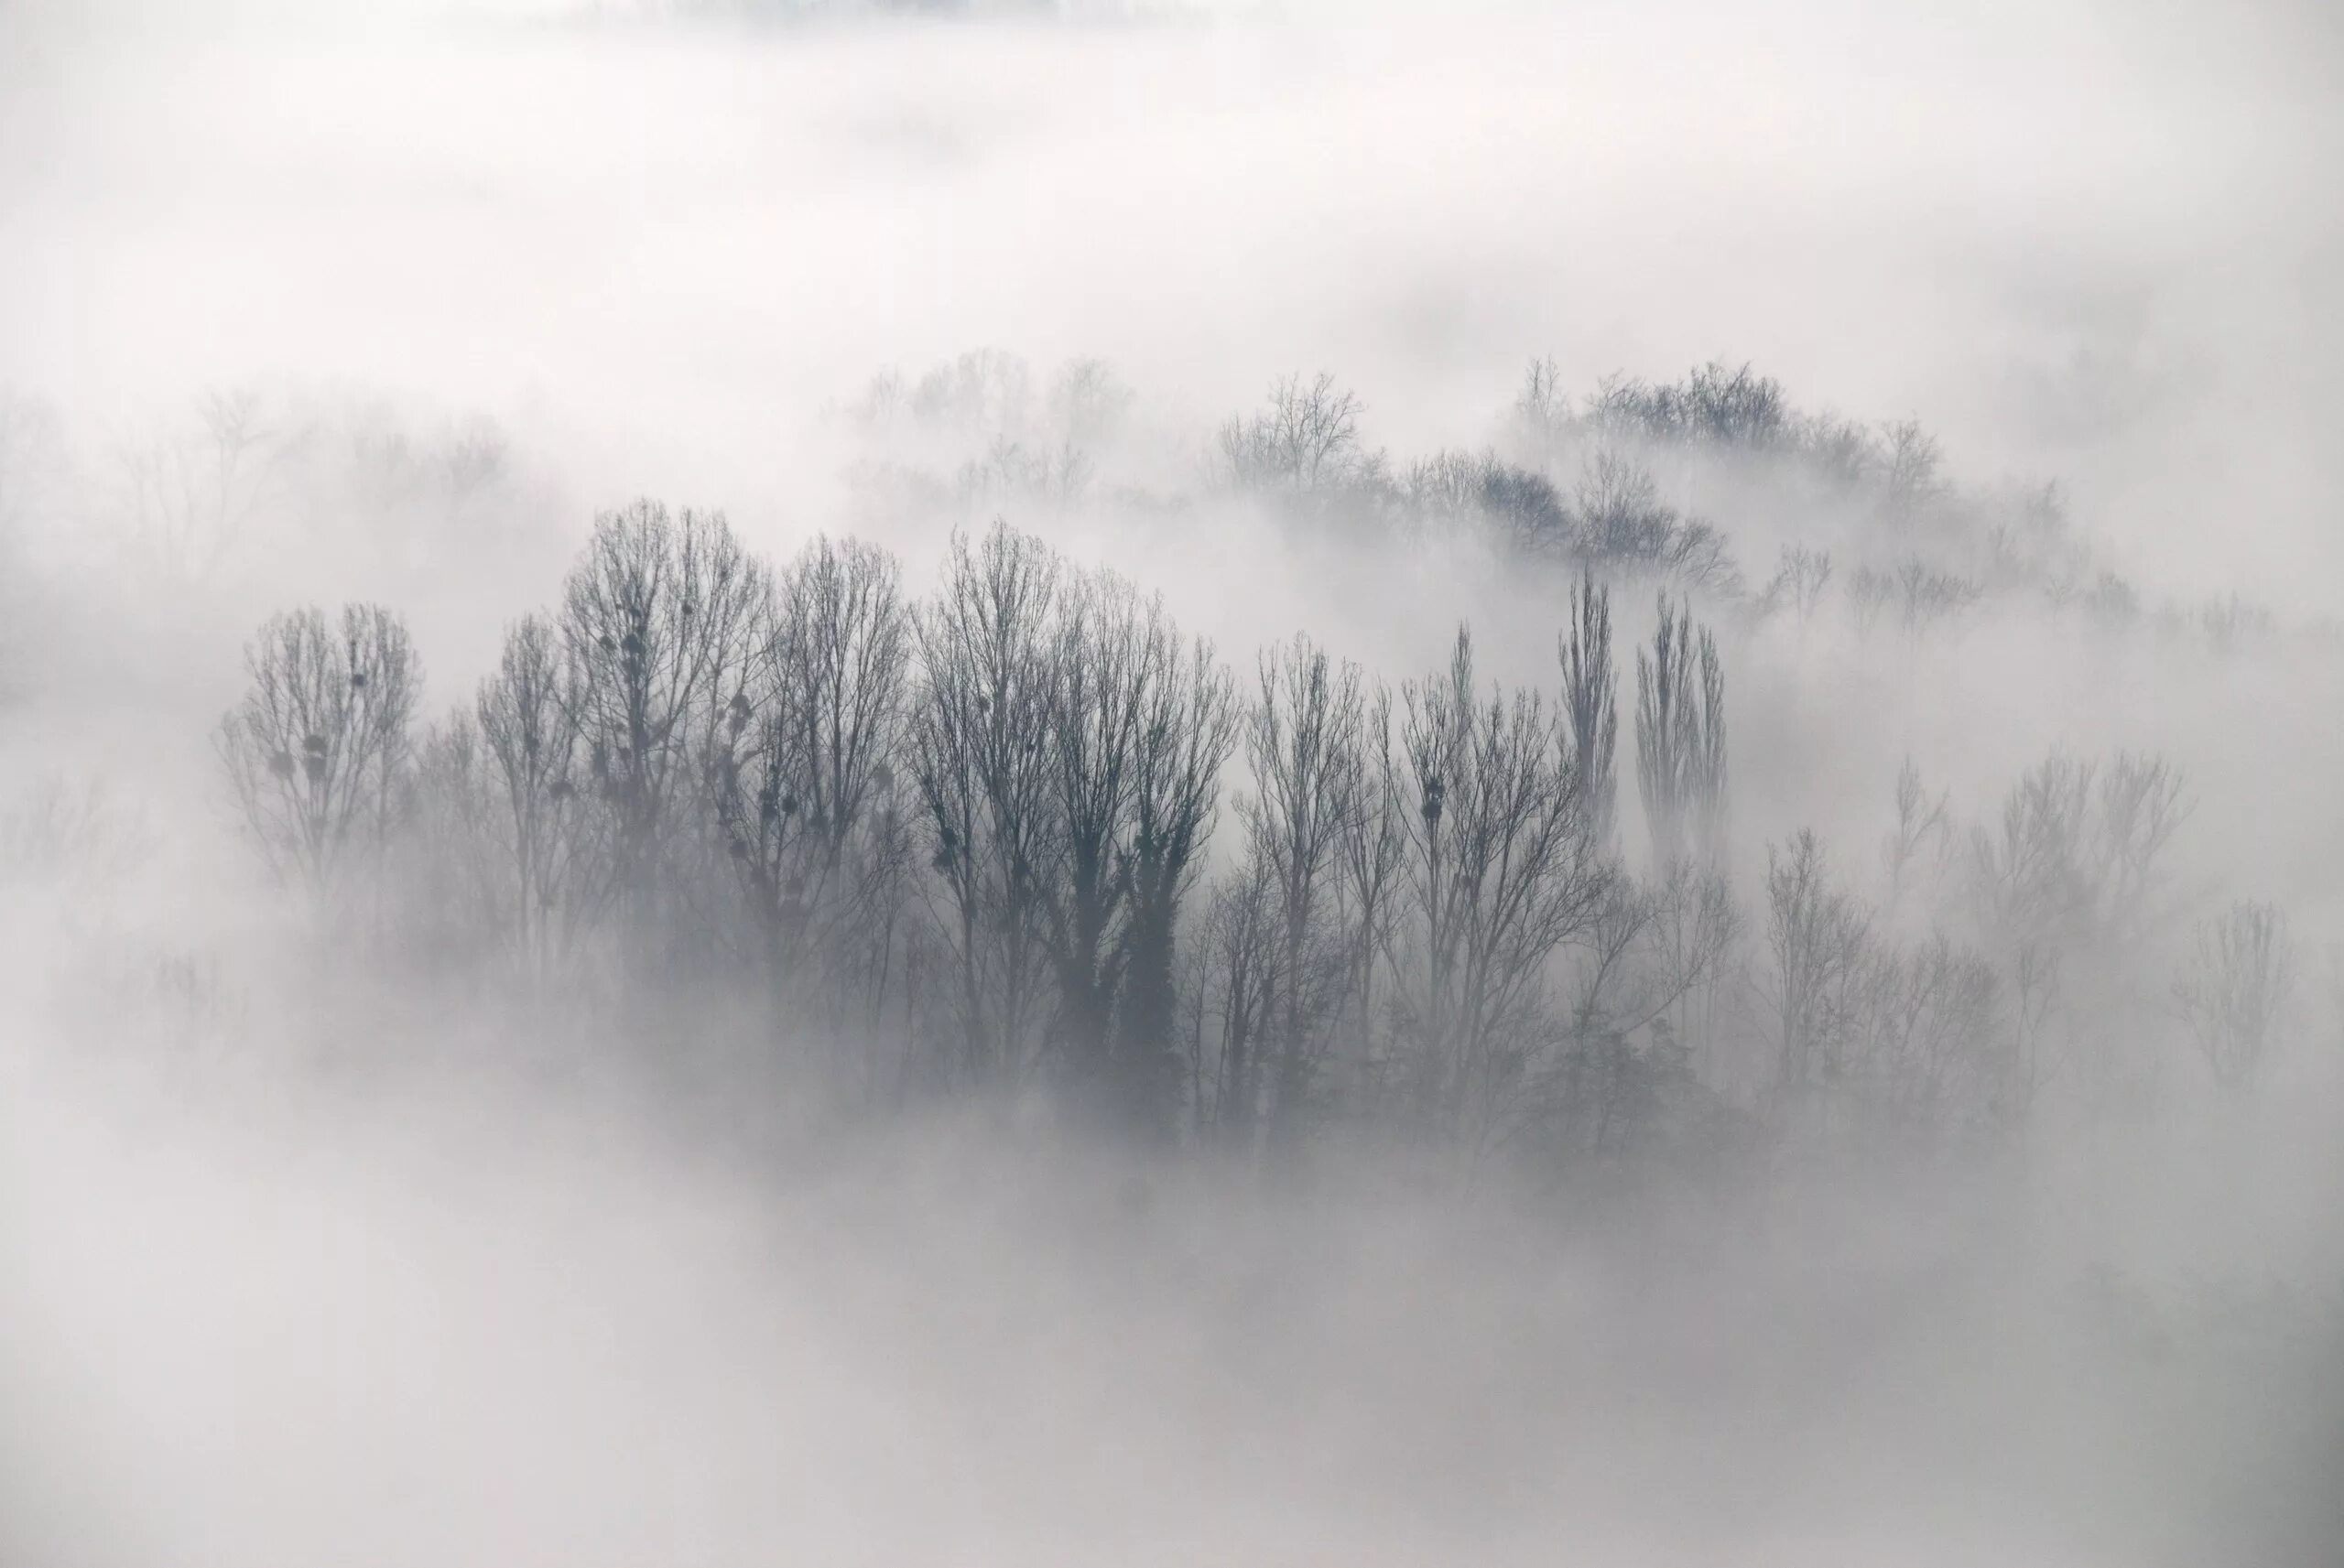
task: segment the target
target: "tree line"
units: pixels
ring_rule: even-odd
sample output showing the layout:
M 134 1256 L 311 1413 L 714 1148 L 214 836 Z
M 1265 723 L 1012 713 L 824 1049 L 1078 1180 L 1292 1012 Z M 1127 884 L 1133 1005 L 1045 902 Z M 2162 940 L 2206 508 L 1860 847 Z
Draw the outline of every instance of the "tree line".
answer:
M 1997 816 L 1962 825 L 1909 766 L 1895 786 L 1896 828 L 1869 871 L 1807 832 L 1766 847 L 1761 882 L 1734 884 L 1726 663 L 1691 600 L 1658 591 L 1652 635 L 1625 659 L 1612 632 L 1613 583 L 1582 570 L 1561 608 L 1552 679 L 1513 686 L 1487 678 L 1464 625 L 1443 665 L 1392 685 L 1297 634 L 1236 668 L 1141 589 L 1004 524 L 954 535 L 937 584 L 917 595 L 884 549 L 825 535 L 776 568 L 745 548 L 721 514 L 642 503 L 600 516 L 553 609 L 518 620 L 472 699 L 427 719 L 419 654 L 398 615 L 373 604 L 277 615 L 247 646 L 247 692 L 217 730 L 221 762 L 255 852 L 331 943 L 462 995 L 491 995 L 540 1012 L 592 1006 L 655 1052 L 722 1017 L 859 1103 L 1039 1087 L 1134 1136 L 1272 1151 L 1337 1121 L 1364 1121 L 1478 1158 L 1622 1161 L 1659 1150 L 1700 1156 L 1792 1134 L 1864 1147 L 1931 1150 L 2021 1137 L 2046 1084 L 2122 1084 L 2125 1032 L 2148 1016 L 2184 1026 L 2221 1083 L 2247 1085 L 2284 1032 L 2293 959 L 2283 913 L 2246 902 L 2202 925 L 2167 995 L 2142 982 L 2140 956 L 2174 916 L 2164 862 L 2189 806 L 2179 772 L 2155 757 L 2049 758 L 2013 784 Z M 1622 765 L 1644 835 L 1631 843 Z

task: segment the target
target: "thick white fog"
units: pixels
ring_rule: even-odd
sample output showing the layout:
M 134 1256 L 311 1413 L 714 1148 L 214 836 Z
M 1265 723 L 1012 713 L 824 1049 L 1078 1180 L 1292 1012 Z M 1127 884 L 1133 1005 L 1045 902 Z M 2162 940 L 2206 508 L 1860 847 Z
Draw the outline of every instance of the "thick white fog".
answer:
M 2322 5 L 1501 4 L 0 0 L 0 1564 L 94 1565 L 1216 1563 L 2321 1564 L 2344 1552 L 2344 29 Z

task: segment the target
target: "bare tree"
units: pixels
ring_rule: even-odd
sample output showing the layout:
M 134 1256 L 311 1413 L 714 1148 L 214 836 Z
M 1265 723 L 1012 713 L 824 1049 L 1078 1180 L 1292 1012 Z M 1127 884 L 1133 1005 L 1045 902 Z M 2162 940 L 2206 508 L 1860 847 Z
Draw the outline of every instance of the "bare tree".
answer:
M 2251 1088 L 2280 1039 L 2293 987 L 2295 957 L 2284 913 L 2274 904 L 2241 900 L 2197 929 L 2195 953 L 2185 976 L 2173 988 L 2174 1001 L 2219 1085 L 2230 1091 Z
M 1180 914 L 1194 887 L 1199 862 L 1215 823 L 1221 774 L 1237 741 L 1238 714 L 1233 679 L 1202 640 L 1184 649 L 1167 622 L 1153 641 L 1150 658 L 1158 669 L 1140 737 L 1132 842 L 1126 853 L 1131 882 L 1126 980 L 1118 1040 L 1127 1098 L 1150 1127 L 1161 1130 L 1174 1103 L 1175 967 Z
M 1653 842 L 1655 867 L 1664 874 L 1687 858 L 1709 871 L 1723 868 L 1727 821 L 1726 745 L 1722 669 L 1712 634 L 1705 628 L 1696 633 L 1687 607 L 1674 604 L 1665 592 L 1659 597 L 1657 624 L 1651 651 L 1638 651 L 1637 768 L 1639 786 Z
M 1231 418 L 1218 435 L 1219 455 L 1226 476 L 1241 488 L 1309 492 L 1351 477 L 1361 460 L 1358 422 L 1365 408 L 1354 393 L 1339 387 L 1330 373 L 1321 373 L 1307 384 L 1297 375 L 1284 376 L 1272 386 L 1265 409 L 1250 416 Z
M 977 435 L 1017 434 L 1030 425 L 1033 373 L 1025 360 L 1004 350 L 989 347 L 973 350 L 931 368 L 905 394 L 896 389 L 916 419 L 924 425 Z
M 1800 546 L 1785 546 L 1775 572 L 1759 596 L 1758 608 L 1762 615 L 1789 614 L 1802 632 L 1809 625 L 1821 604 L 1834 568 L 1830 551 Z
M 342 610 L 337 633 L 316 608 L 279 615 L 267 622 L 245 650 L 248 692 L 218 729 L 216 745 L 247 827 L 272 871 L 323 898 L 364 859 L 381 850 L 399 813 L 410 755 L 409 728 L 419 694 L 420 666 L 403 621 L 381 606 L 353 604 Z
M 1687 1001 L 1714 989 L 1742 925 L 1725 881 L 1679 867 L 1675 874 L 1649 886 L 1615 874 L 1579 946 L 1569 1025 L 1570 1048 L 1546 1084 L 1567 1152 L 1607 1156 L 1649 1103 L 1651 1089 L 1660 1078 L 1689 1071 L 1709 1020 L 1682 1018 Z
M 2121 752 L 2104 765 L 2056 752 L 2022 777 L 2010 792 L 1993 826 L 1971 829 L 1971 886 L 1981 926 L 2015 941 L 2035 941 L 2065 952 L 2106 951 L 2145 934 L 2157 919 L 2163 853 L 2189 811 L 2181 774 L 2165 759 Z
M 976 1076 L 1026 1068 L 1046 995 L 1047 949 L 1043 939 L 1040 883 L 1057 854 L 1056 775 L 1049 734 L 1060 671 L 1050 640 L 1062 580 L 1059 561 L 1040 541 L 997 524 L 979 542 L 956 533 L 941 589 L 915 622 L 920 674 L 908 735 L 913 773 L 935 838 L 933 912 L 952 967 L 960 1071 Z
M 1291 1129 L 1314 1088 L 1329 1044 L 1328 1033 L 1351 989 L 1358 950 L 1351 926 L 1345 853 L 1357 843 L 1382 778 L 1382 760 L 1367 758 L 1362 674 L 1355 665 L 1336 663 L 1306 637 L 1261 654 L 1256 695 L 1246 714 L 1244 746 L 1254 791 L 1238 806 L 1246 832 L 1246 858 L 1237 883 L 1266 911 L 1258 916 L 1244 903 L 1247 925 L 1263 926 L 1273 951 L 1258 967 L 1259 1018 L 1231 1051 L 1232 1092 L 1221 1120 L 1243 1128 L 1265 1110 L 1276 1129 Z
M 1093 459 L 1069 441 L 1052 446 L 1032 446 L 1004 436 L 995 438 L 982 456 L 965 460 L 953 477 L 953 495 L 962 514 L 980 514 L 1005 503 L 1061 511 L 1080 502 L 1094 473 Z
M 399 925 L 418 956 L 445 974 L 475 980 L 488 973 L 516 923 L 506 875 L 510 862 L 496 841 L 499 812 L 490 755 L 474 713 L 460 706 L 426 729 L 417 749 L 407 841 L 395 864 Z
M 1064 365 L 1052 384 L 1047 401 L 1052 427 L 1064 446 L 1077 451 L 1092 452 L 1118 437 L 1135 399 L 1133 392 L 1103 360 L 1080 358 Z
M 1597 586 L 1591 572 L 1583 571 L 1571 597 L 1568 627 L 1557 641 L 1563 680 L 1563 717 L 1570 754 L 1572 774 L 1590 830 L 1599 845 L 1609 850 L 1614 840 L 1617 804 L 1617 679 L 1612 655 L 1609 589 Z
M 518 973 L 540 994 L 567 970 L 581 935 L 600 914 L 608 891 L 610 816 L 585 789 L 586 760 L 576 717 L 581 710 L 580 670 L 565 654 L 559 632 L 546 619 L 532 614 L 508 629 L 497 669 L 481 682 L 473 709 L 502 818 L 494 838 L 509 880 L 509 938 Z
M 1285 985 L 1277 893 L 1269 862 L 1256 854 L 1215 884 L 1202 923 L 1199 978 L 1192 1002 L 1197 1016 L 1190 1051 L 1192 1111 L 1200 1133 L 1242 1147 L 1250 1144 L 1261 1105 L 1265 1066 L 1273 1048 L 1276 1000 Z
M 261 497 L 275 465 L 276 438 L 262 421 L 257 395 L 247 389 L 211 392 L 200 399 L 192 429 L 168 429 L 137 445 L 125 445 L 117 453 L 122 511 L 135 560 L 169 583 L 193 585 L 211 580 L 245 542 Z
M 1938 442 L 1915 420 L 1907 419 L 1883 426 L 1883 444 L 1879 470 L 1886 513 L 1892 521 L 1904 523 L 1925 514 L 1946 495 L 1950 488 L 1941 476 L 1942 454 Z
M 1609 573 L 1649 579 L 1655 578 L 1684 589 L 1724 596 L 1740 594 L 1743 583 L 1722 535 L 1709 523 L 1686 516 L 1660 501 L 1658 488 L 1650 472 L 1614 447 L 1604 446 L 1593 452 L 1575 491 L 1575 548 L 1585 561 Z
M 1977 603 L 1983 593 L 1979 585 L 1962 577 L 1933 568 L 1917 557 L 1909 557 L 1898 565 L 1891 578 L 1888 597 L 1896 607 L 1901 628 L 1909 635 L 1917 638 L 1941 623 L 1948 622 Z
M 1110 1068 L 1111 1032 L 1124 959 L 1123 922 L 1128 911 L 1132 868 L 1125 857 L 1136 795 L 1140 742 L 1158 674 L 1153 657 L 1162 608 L 1144 602 L 1123 579 L 1102 572 L 1077 577 L 1060 596 L 1049 654 L 1052 663 L 1046 730 L 1054 851 L 1036 886 L 1058 988 L 1058 1041 L 1080 1077 L 1104 1087 Z
M 1527 368 L 1513 410 L 1514 429 L 1533 453 L 1546 455 L 1557 451 L 1575 429 L 1576 418 L 1568 393 L 1563 387 L 1559 364 L 1550 356 L 1533 361 Z
M 1546 1009 L 1548 963 L 1560 948 L 1590 930 L 1601 907 L 1610 877 L 1590 834 L 1560 730 L 1535 692 L 1481 694 L 1476 686 L 1470 634 L 1460 627 L 1448 672 L 1404 687 L 1398 778 L 1405 849 L 1397 926 L 1390 942 L 1404 1083 L 1414 1109 L 1484 1151 L 1525 1102 L 1524 1088 L 1559 1034 Z
M 909 840 L 895 793 L 895 758 L 903 734 L 912 637 L 911 618 L 894 558 L 870 546 L 817 536 L 782 575 L 769 622 L 757 633 L 745 680 L 732 697 L 705 767 L 719 830 L 750 909 L 756 960 L 775 990 L 803 1005 L 815 1000 L 793 986 L 816 981 L 830 1007 L 830 1025 L 844 1025 L 842 982 L 861 996 L 863 1022 L 874 1023 L 890 970 Z
M 1900 768 L 1894 790 L 1895 824 L 1881 849 L 1887 874 L 1889 912 L 1896 911 L 1918 864 L 1926 857 L 1940 871 L 1952 853 L 1953 833 L 1949 814 L 1949 796 L 1942 791 L 1933 798 L 1926 793 L 1917 766 L 1908 755 Z
M 1780 1090 L 1796 1096 L 1841 1071 L 1858 1010 L 1858 991 L 1870 949 L 1870 918 L 1852 895 L 1832 885 L 1824 847 L 1810 830 L 1800 830 L 1783 849 L 1769 845 L 1767 878 L 1768 917 L 1766 937 L 1773 967 L 1765 986 L 1777 1025 Z
M 749 676 L 749 659 L 770 612 L 771 583 L 764 568 L 744 553 L 721 514 L 669 510 L 647 499 L 598 517 L 592 538 L 567 583 L 559 629 L 574 678 L 564 687 L 571 721 L 586 747 L 591 782 L 611 810 L 616 888 L 631 916 L 631 935 L 637 943 L 651 936 L 673 858 L 692 818 L 701 769 Z
M 2002 1079 L 2000 981 L 1986 956 L 1937 935 L 1907 950 L 1877 946 L 1858 977 L 1861 998 L 1852 1039 L 1851 1081 L 1874 1130 L 1895 1140 L 1899 1148 L 1964 1124 L 1985 1125 Z

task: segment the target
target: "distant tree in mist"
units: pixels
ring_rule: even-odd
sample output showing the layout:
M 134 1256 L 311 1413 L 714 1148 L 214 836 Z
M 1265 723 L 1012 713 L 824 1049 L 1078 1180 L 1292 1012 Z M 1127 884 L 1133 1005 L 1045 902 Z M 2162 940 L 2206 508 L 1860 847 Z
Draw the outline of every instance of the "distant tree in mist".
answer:
M 1493 452 L 1443 451 L 1412 464 L 1397 481 L 1398 504 L 1417 517 L 1420 526 L 1437 522 L 1444 526 L 1476 525 L 1487 530 L 1501 548 L 1529 560 L 1568 560 L 1575 549 L 1575 521 L 1568 504 L 1555 484 L 1542 473 L 1505 462 Z
M 1882 855 L 1887 881 L 1889 908 L 1894 911 L 1922 874 L 1934 871 L 1941 875 L 1955 849 L 1949 796 L 1941 792 L 1932 797 L 1925 788 L 1919 770 L 1909 755 L 1901 765 L 1894 788 L 1895 824 L 1883 845 Z
M 2275 1039 L 2291 968 L 2284 922 L 2247 904 L 2206 925 L 2180 986 L 2141 983 L 2173 913 L 2167 860 L 2189 806 L 2178 770 L 2156 756 L 2046 757 L 1976 822 L 1906 762 L 1887 835 L 1843 862 L 1811 831 L 1768 847 L 1763 883 L 1737 887 L 1730 849 L 1725 654 L 1707 617 L 1733 612 L 1739 580 L 1722 535 L 1660 499 L 1724 479 L 1791 495 L 1830 545 L 1786 547 L 1755 615 L 1928 627 L 2069 565 L 2062 531 L 1944 486 L 1926 439 L 1798 413 L 1763 378 L 1713 365 L 1666 386 L 1615 382 L 1575 405 L 1548 364 L 1533 370 L 1505 447 L 1438 453 L 1394 476 L 1360 445 L 1358 400 L 1329 378 L 1291 379 L 1220 434 L 1223 475 L 1288 517 L 1324 514 L 1453 527 L 1554 588 L 1558 687 L 1489 682 L 1462 624 L 1444 667 L 1391 687 L 1301 635 L 1262 650 L 1243 684 L 1142 586 L 1077 564 L 1004 520 L 955 533 L 937 579 L 909 588 L 895 557 L 861 540 L 819 536 L 774 571 L 717 516 L 644 502 L 601 515 L 549 611 L 519 619 L 472 700 L 420 727 L 416 658 L 396 617 L 368 606 L 272 620 L 248 651 L 251 690 L 221 727 L 220 755 L 268 866 L 384 917 L 382 956 L 549 1022 L 615 1001 L 627 1033 L 698 1033 L 814 1066 L 846 1104 L 1045 1087 L 1130 1137 L 1177 1135 L 1281 1160 L 1329 1125 L 1372 1123 L 1474 1162 L 1503 1150 L 1568 1171 L 1748 1147 L 1749 1131 L 1845 1151 L 1924 1158 L 2025 1132 L 2044 1089 L 2106 1057 L 2195 1041 L 2222 1082 L 2248 1081 Z M 867 430 L 929 453 L 939 516 L 1075 493 L 1129 399 L 1104 367 L 1079 361 L 1039 395 L 1023 361 L 981 353 L 874 389 Z M 1656 622 L 1635 655 L 1634 763 L 1651 859 L 1621 853 L 1617 589 L 1655 592 Z M 1896 493 L 1909 526 L 1880 534 Z
M 1948 487 L 1941 477 L 1942 454 L 1938 442 L 1915 421 L 1908 419 L 1884 427 L 1882 476 L 1889 517 L 1896 522 L 1910 522 L 1944 497 Z
M 1359 420 L 1365 408 L 1356 394 L 1339 386 L 1331 373 L 1322 373 L 1306 384 L 1298 374 L 1283 377 L 1272 386 L 1265 406 L 1256 414 L 1227 420 L 1217 435 L 1217 453 L 1224 476 L 1241 489 L 1307 493 L 1355 478 L 1367 460 L 1361 449 Z
M 1937 568 L 1916 557 L 1907 557 L 1890 569 L 1859 567 L 1848 588 L 1860 629 L 1870 629 L 1885 611 L 1893 614 L 1898 629 L 1915 638 L 1972 607 L 1982 596 L 1979 584 Z
M 1871 916 L 1858 899 L 1833 881 L 1824 846 L 1811 831 L 1802 830 L 1783 847 L 1768 846 L 1765 940 L 1771 965 L 1763 989 L 1774 1017 L 1778 1055 L 1777 1082 L 1782 1091 L 1796 1095 L 1840 1071 L 1855 1029 L 1871 940 Z
M 1775 572 L 1758 596 L 1757 608 L 1762 615 L 1788 615 L 1802 631 L 1814 620 L 1834 572 L 1830 552 L 1800 546 L 1785 546 Z
M 420 665 L 403 621 L 379 605 L 345 606 L 336 624 L 314 608 L 272 617 L 244 650 L 248 689 L 217 730 L 216 746 L 248 829 L 272 871 L 322 896 L 354 859 L 383 849 L 400 812 L 411 754 L 409 730 L 420 693 Z
M 2060 751 L 2027 772 L 2009 792 L 1995 820 L 1970 829 L 1970 877 L 1982 927 L 2013 939 L 2033 938 L 2058 947 L 2107 949 L 2146 934 L 2158 917 L 2164 853 L 2189 811 L 2182 774 L 2163 758 L 2122 752 L 2104 762 L 2082 760 Z
M 1662 502 L 1651 473 L 1614 449 L 1598 449 L 1581 475 L 1575 492 L 1575 553 L 1606 574 L 1633 579 L 1657 579 L 1684 591 L 1730 597 L 1741 591 L 1742 579 L 1722 535 L 1710 523 L 1687 518 Z
M 1657 440 L 1701 440 L 1730 447 L 1762 449 L 1779 442 L 1788 431 L 1791 415 L 1781 385 L 1772 378 L 1757 374 L 1748 363 L 1735 368 L 1712 361 L 1694 370 L 1681 383 L 1655 384 L 1636 378 L 1612 378 L 1601 384 L 1590 403 L 1589 417 L 1599 426 Z
M 2198 1051 L 2218 1083 L 2228 1090 L 2252 1087 L 2280 1040 L 2295 979 L 2295 956 L 2284 912 L 2273 904 L 2241 900 L 2196 929 L 2194 951 L 2183 977 L 2173 984 L 2173 998 Z
M 117 521 L 133 566 L 170 584 L 197 585 L 213 579 L 250 538 L 259 502 L 277 465 L 276 434 L 264 421 L 257 395 L 242 388 L 212 392 L 200 399 L 191 425 L 165 427 L 144 439 L 125 442 L 115 449 Z

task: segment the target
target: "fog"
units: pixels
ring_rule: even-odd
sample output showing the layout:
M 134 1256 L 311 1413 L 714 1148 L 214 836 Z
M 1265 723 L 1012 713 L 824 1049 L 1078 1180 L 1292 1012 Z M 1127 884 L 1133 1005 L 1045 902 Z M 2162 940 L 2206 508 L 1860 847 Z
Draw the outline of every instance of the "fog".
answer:
M 50 1565 L 854 1563 L 2328 1563 L 2344 1552 L 2344 731 L 2342 29 L 2321 5 L 1967 5 L 1916 17 L 1851 4 L 930 5 L 0 0 L 0 1563 Z

